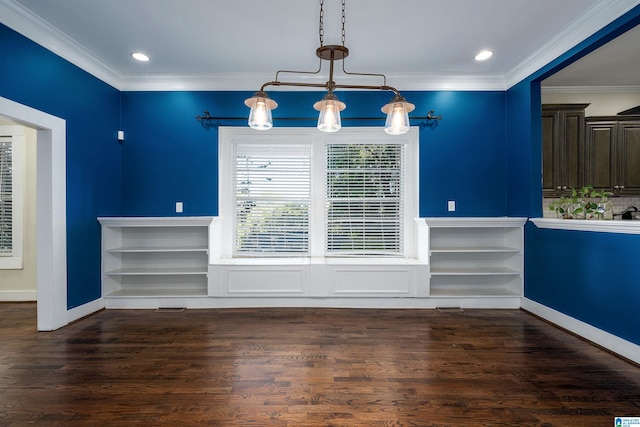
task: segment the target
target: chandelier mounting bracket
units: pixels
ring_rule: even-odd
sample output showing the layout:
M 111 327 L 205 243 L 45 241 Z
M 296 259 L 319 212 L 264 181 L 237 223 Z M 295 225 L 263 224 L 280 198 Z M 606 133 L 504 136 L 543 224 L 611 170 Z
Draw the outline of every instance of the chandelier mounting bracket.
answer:
M 316 51 L 316 54 L 320 59 L 332 61 L 337 60 L 342 60 L 349 55 L 349 50 L 347 47 L 339 45 L 328 45 L 324 46 L 320 46 Z

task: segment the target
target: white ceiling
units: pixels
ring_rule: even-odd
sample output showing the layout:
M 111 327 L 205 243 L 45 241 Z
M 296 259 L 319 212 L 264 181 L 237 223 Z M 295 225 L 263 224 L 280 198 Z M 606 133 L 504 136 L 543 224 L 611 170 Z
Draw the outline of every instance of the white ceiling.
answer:
M 317 0 L 57 0 L 0 0 L 0 21 L 121 90 L 257 90 L 263 82 L 274 80 L 277 69 L 315 71 L 320 61 L 314 54 L 319 44 L 318 23 L 320 6 Z M 386 74 L 388 84 L 402 90 L 462 89 L 504 90 L 535 71 L 638 4 L 640 0 L 457 0 L 436 1 L 415 0 L 346 0 L 346 45 L 351 52 L 344 65 L 348 71 Z M 324 44 L 341 44 L 341 0 L 324 0 Z M 472 57 L 482 49 L 491 49 L 496 53 L 489 61 L 477 62 Z M 143 51 L 152 58 L 148 63 L 135 62 L 129 55 L 134 51 Z M 587 84 L 595 72 L 578 74 L 581 84 Z M 324 82 L 328 77 L 324 68 L 320 76 L 305 78 Z M 337 70 L 336 81 L 349 81 Z M 629 73 L 637 85 L 640 74 Z M 565 85 L 559 76 L 555 85 Z

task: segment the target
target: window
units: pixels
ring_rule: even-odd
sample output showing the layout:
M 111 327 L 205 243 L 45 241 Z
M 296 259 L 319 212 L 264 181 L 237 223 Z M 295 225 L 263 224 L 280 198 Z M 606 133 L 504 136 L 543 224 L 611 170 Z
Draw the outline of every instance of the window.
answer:
M 416 128 L 401 136 L 389 136 L 380 128 L 344 128 L 336 134 L 321 133 L 314 128 L 283 128 L 260 132 L 244 128 L 221 128 L 219 142 L 220 158 L 220 213 L 223 223 L 225 256 L 236 257 L 320 256 L 333 257 L 355 256 L 362 257 L 379 256 L 414 257 L 413 231 L 414 219 L 417 215 L 417 170 L 418 132 Z
M 384 143 L 366 143 L 362 144 L 326 144 L 326 253 L 339 255 L 402 255 L 403 219 L 403 177 L 402 172 L 404 144 Z
M 11 256 L 13 249 L 13 210 L 12 191 L 13 187 L 12 158 L 12 144 L 11 137 L 0 136 L 0 256 Z
M 253 255 L 258 254 L 274 256 L 304 254 L 309 254 L 309 213 L 311 198 L 310 189 L 311 173 L 310 160 L 310 145 L 300 144 L 285 144 L 269 145 L 249 143 L 234 144 L 235 153 L 234 158 L 235 232 L 234 255 Z
M 22 240 L 23 233 L 24 167 L 24 129 L 19 126 L 0 126 L 0 268 L 11 269 L 21 269 L 23 265 Z

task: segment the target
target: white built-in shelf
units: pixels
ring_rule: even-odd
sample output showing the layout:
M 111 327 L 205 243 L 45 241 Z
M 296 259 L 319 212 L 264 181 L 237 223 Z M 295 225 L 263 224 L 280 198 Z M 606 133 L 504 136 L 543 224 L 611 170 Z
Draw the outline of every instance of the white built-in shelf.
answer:
M 186 248 L 164 247 L 132 247 L 130 248 L 118 248 L 106 249 L 105 251 L 109 253 L 150 253 L 157 252 L 155 253 L 165 252 L 169 253 L 176 252 L 201 252 L 208 253 L 208 248 Z
M 131 288 L 121 289 L 109 294 L 108 298 L 119 298 L 142 297 L 164 297 L 168 298 L 173 297 L 179 298 L 182 297 L 201 297 L 202 293 L 198 290 L 190 289 L 154 289 L 152 290 L 144 288 L 141 289 Z
M 521 251 L 521 248 L 496 247 L 447 247 L 439 247 L 437 248 L 432 248 L 430 252 L 433 253 L 517 253 Z
M 102 289 L 104 298 L 117 297 L 140 296 L 206 296 L 208 287 L 208 264 L 209 228 L 213 217 L 155 217 L 151 218 L 137 217 L 115 218 L 97 218 L 102 226 Z
M 187 268 L 171 267 L 165 268 L 122 268 L 108 271 L 107 274 L 111 276 L 141 275 L 207 275 L 207 267 L 191 267 Z
M 431 267 L 431 275 L 448 275 L 453 276 L 460 275 L 460 276 L 469 275 L 520 275 L 521 271 L 510 268 L 497 267 L 491 267 L 481 268 L 483 267 L 467 268 L 462 267 L 454 268 L 445 268 Z
M 479 287 L 470 286 L 466 287 L 437 287 L 431 290 L 431 297 L 508 297 L 521 296 L 520 292 L 512 289 L 500 287 Z
M 521 296 L 523 291 L 523 228 L 526 218 L 425 218 L 429 231 L 429 258 L 430 268 L 429 295 L 433 297 L 508 297 Z

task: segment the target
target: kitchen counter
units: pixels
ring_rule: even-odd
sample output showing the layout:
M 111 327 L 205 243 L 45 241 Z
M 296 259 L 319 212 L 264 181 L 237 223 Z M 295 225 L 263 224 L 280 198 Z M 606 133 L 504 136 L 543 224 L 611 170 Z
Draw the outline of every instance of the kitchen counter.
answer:
M 640 234 L 640 220 L 579 220 L 563 219 L 541 218 L 530 218 L 530 221 L 534 223 L 538 228 L 557 229 L 563 230 L 586 231 L 611 233 L 632 234 Z

